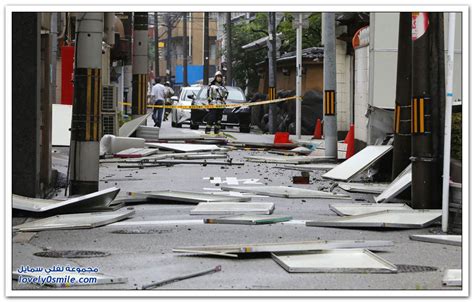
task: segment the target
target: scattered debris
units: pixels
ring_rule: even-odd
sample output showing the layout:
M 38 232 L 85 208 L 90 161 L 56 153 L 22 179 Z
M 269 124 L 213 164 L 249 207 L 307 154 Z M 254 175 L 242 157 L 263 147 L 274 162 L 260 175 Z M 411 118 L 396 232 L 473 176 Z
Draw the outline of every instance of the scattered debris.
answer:
M 386 210 L 367 214 L 339 217 L 324 221 L 307 221 L 305 226 L 332 227 L 354 227 L 371 228 L 369 227 L 378 228 L 424 228 L 432 224 L 441 218 L 441 210 L 413 210 L 409 211 L 391 210 Z
M 204 223 L 209 224 L 237 224 L 252 225 L 265 224 L 269 224 L 288 221 L 293 219 L 291 216 L 278 216 L 250 215 L 237 215 L 239 216 L 234 216 L 215 218 L 208 218 L 204 219 Z
M 338 183 L 338 186 L 342 189 L 346 191 L 352 192 L 369 193 L 379 194 L 386 190 L 389 185 L 390 184 L 380 183 L 356 183 L 350 182 L 348 183 Z
M 224 179 L 223 181 L 221 177 L 203 177 L 203 180 L 209 180 L 211 184 L 219 184 L 236 185 L 261 184 L 258 179 L 239 179 L 236 177 L 225 177 L 225 181 Z
M 325 250 L 351 248 L 364 248 L 372 250 L 387 247 L 393 246 L 393 241 L 388 241 L 372 240 L 368 241 L 362 240 L 318 240 L 316 241 L 284 242 L 272 243 L 254 243 L 227 245 L 207 246 L 195 246 L 174 248 L 172 252 L 183 253 L 193 253 L 206 254 L 236 257 L 240 254 L 257 253 L 295 252 Z
M 140 125 L 145 124 L 147 119 L 151 113 L 147 114 L 143 115 L 123 124 L 120 128 L 119 131 L 119 136 L 122 137 L 128 137 L 134 134 L 137 129 Z
M 397 273 L 397 267 L 389 262 L 366 249 L 336 249 L 332 250 L 315 251 L 304 253 L 272 253 L 272 258 L 287 271 L 291 273 L 380 273 Z
M 303 171 L 312 172 L 317 170 L 326 169 L 332 169 L 337 166 L 337 164 L 327 163 L 315 163 L 317 164 L 312 164 L 292 165 L 285 165 L 272 167 L 274 168 L 290 170 Z
M 34 232 L 20 232 L 22 233 L 18 233 L 13 237 L 12 242 L 15 243 L 27 243 L 38 233 Z
M 90 208 L 97 207 L 105 208 L 109 206 L 120 191 L 121 190 L 114 187 L 81 196 L 75 197 L 62 201 L 50 199 L 46 199 L 30 198 L 13 194 L 12 205 L 13 209 L 22 210 L 32 212 L 44 212 L 56 210 L 62 213 L 74 213 L 80 210 L 89 210 Z
M 411 185 L 412 177 L 411 164 L 401 172 L 387 188 L 379 195 L 374 198 L 375 202 L 379 203 L 380 202 L 388 202 L 402 192 Z
M 151 284 L 142 286 L 142 290 L 144 290 L 154 288 L 168 284 L 179 281 L 192 278 L 201 276 L 221 271 L 221 266 L 219 265 L 214 268 L 196 273 L 176 277 L 158 282 L 152 283 Z
M 462 236 L 460 235 L 410 235 L 411 240 L 427 242 L 458 246 L 462 246 Z
M 190 215 L 232 215 L 252 213 L 253 214 L 263 214 L 268 215 L 272 213 L 275 207 L 273 203 L 263 202 L 240 203 L 238 202 L 200 202 L 196 207 L 191 210 Z
M 462 270 L 460 269 L 449 269 L 445 271 L 442 282 L 443 282 L 443 285 L 448 286 L 462 286 Z
M 245 164 L 241 162 L 233 162 L 232 160 L 224 161 L 205 161 L 207 160 L 202 161 L 180 160 L 157 160 L 152 163 L 148 163 L 140 162 L 138 164 L 118 165 L 117 168 L 125 168 L 140 169 L 153 167 L 170 166 L 181 164 L 190 164 L 207 166 L 208 165 L 215 165 L 242 166 Z
M 327 161 L 333 159 L 328 156 L 247 156 L 243 158 L 248 161 L 254 162 L 267 163 L 272 163 L 295 164 L 302 164 L 307 163 L 322 162 Z
M 37 231 L 56 230 L 82 229 L 99 227 L 131 217 L 136 212 L 129 210 L 128 211 L 119 213 L 117 212 L 89 213 L 74 214 L 58 215 L 25 223 L 20 225 L 14 226 L 13 229 L 18 231 L 25 232 Z
M 105 135 L 101 138 L 100 145 L 100 154 L 102 155 L 111 154 L 115 154 L 124 150 L 131 148 L 145 148 L 145 141 L 143 138 L 125 137 L 117 137 L 113 135 Z
M 257 194 L 258 195 L 264 195 L 272 197 L 295 198 L 301 199 L 302 198 L 313 198 L 315 199 L 319 198 L 340 199 L 350 199 L 350 196 L 342 194 L 313 190 L 292 187 L 278 186 L 244 186 L 232 187 L 224 186 L 220 188 L 224 191 L 234 191 Z
M 165 150 L 171 150 L 177 152 L 191 152 L 206 151 L 210 151 L 221 150 L 220 146 L 208 144 L 187 144 L 165 143 L 147 143 L 146 145 L 153 148 L 157 148 Z
M 296 147 L 298 148 L 291 149 L 290 152 L 292 152 L 300 154 L 304 154 L 306 155 L 311 153 L 313 151 L 305 147 Z
M 127 283 L 128 279 L 124 277 L 116 277 L 103 274 L 99 273 L 88 274 L 82 273 L 66 272 L 45 274 L 41 272 L 18 273 L 18 271 L 13 271 L 12 278 L 15 280 L 26 277 L 40 285 L 45 285 L 53 287 L 67 287 L 71 286 L 92 285 L 117 284 L 123 283 Z M 88 278 L 88 280 L 93 280 L 89 278 L 93 278 L 96 282 L 92 284 L 90 283 L 68 282 L 73 278 L 78 281 L 81 278 Z M 56 283 L 49 281 L 49 279 L 54 280 L 68 280 L 67 282 L 61 283 Z M 40 279 L 46 282 L 44 283 L 40 283 Z M 53 278 L 45 278 L 50 275 Z
M 136 137 L 142 138 L 148 141 L 156 141 L 158 140 L 160 135 L 160 128 L 156 127 L 144 126 L 139 126 L 136 131 Z
M 34 255 L 39 257 L 54 258 L 93 258 L 110 256 L 111 254 L 107 252 L 98 251 L 82 250 L 62 250 L 58 251 L 52 250 L 46 250 L 48 251 L 38 252 L 34 253 Z
M 128 148 L 130 149 L 123 150 L 115 154 L 114 153 L 114 157 L 123 158 L 137 158 L 149 156 L 154 154 L 158 151 L 157 149 L 141 148 Z
M 127 195 L 134 197 L 144 197 L 148 200 L 159 200 L 181 202 L 181 203 L 198 204 L 201 202 L 246 202 L 251 200 L 251 197 L 222 196 L 205 193 L 178 191 L 164 190 L 166 191 L 155 191 L 133 192 L 128 192 Z
M 393 147 L 390 145 L 376 145 L 368 146 L 353 156 L 326 173 L 321 176 L 327 178 L 338 180 L 347 181 L 368 168 L 372 165 L 379 159 L 390 151 Z
M 406 204 L 398 203 L 387 204 L 365 203 L 360 203 L 344 204 L 330 204 L 329 208 L 337 214 L 341 216 L 349 216 L 366 214 L 388 210 L 403 210 L 407 211 L 414 210 Z
M 438 269 L 437 267 L 429 266 L 418 265 L 400 264 L 396 264 L 398 272 L 399 273 L 412 273 L 423 272 L 438 271 Z
M 310 178 L 308 172 L 302 172 L 302 175 L 300 176 L 293 176 L 292 180 L 293 184 L 310 184 Z

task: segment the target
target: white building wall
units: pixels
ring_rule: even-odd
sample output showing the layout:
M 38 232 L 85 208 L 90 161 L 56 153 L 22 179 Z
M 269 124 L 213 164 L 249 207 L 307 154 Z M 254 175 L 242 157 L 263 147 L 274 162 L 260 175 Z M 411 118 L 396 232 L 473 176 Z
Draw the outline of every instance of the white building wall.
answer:
M 354 109 L 355 139 L 363 142 L 367 142 L 367 128 L 368 120 L 365 115 L 368 107 L 369 99 L 369 47 L 368 46 L 355 49 L 354 79 L 355 83 L 354 92 Z

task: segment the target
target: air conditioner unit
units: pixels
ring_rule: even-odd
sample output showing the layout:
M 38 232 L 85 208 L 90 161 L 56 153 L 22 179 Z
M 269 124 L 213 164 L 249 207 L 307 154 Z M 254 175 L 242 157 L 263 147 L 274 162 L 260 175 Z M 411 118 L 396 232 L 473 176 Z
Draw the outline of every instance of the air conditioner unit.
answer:
M 102 87 L 102 112 L 116 112 L 118 96 L 118 87 L 116 86 L 110 85 L 106 85 Z
M 101 137 L 108 134 L 113 135 L 117 135 L 118 133 L 118 114 L 114 112 L 110 112 L 110 113 L 106 112 L 102 112 L 101 117 Z

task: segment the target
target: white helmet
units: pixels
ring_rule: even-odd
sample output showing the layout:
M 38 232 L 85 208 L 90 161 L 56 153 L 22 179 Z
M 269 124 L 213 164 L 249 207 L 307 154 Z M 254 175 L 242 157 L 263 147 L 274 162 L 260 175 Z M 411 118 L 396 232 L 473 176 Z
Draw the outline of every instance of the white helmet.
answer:
M 214 77 L 221 76 L 222 78 L 222 72 L 221 71 L 217 71 L 214 76 Z

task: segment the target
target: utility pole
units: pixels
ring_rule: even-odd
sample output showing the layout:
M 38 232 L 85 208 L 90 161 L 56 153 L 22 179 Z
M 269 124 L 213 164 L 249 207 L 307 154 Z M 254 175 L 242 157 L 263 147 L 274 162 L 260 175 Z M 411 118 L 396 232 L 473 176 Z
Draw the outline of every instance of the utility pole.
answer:
M 124 13 L 126 17 L 123 21 L 125 36 L 128 42 L 127 47 L 127 53 L 126 57 L 124 61 L 124 99 L 126 103 L 131 103 L 132 89 L 133 91 L 132 84 L 132 48 L 133 50 L 132 44 L 133 22 L 133 12 Z M 125 114 L 129 115 L 129 107 L 131 106 L 124 105 L 124 110 Z
M 276 19 L 275 12 L 270 12 L 268 15 L 268 25 L 269 39 L 267 43 L 268 47 L 268 51 L 267 55 L 268 59 L 268 94 L 267 99 L 269 100 L 276 99 L 276 33 L 275 35 L 276 27 Z M 276 126 L 277 104 L 269 104 L 269 131 L 272 135 L 276 132 L 277 124 Z
M 74 98 L 71 130 L 70 157 L 70 195 L 81 195 L 98 191 L 99 165 L 100 116 L 101 104 L 101 70 L 103 25 L 104 13 L 88 12 L 78 14 L 76 29 L 76 45 L 74 79 Z
M 154 46 L 155 54 L 154 52 L 155 58 L 155 62 L 154 71 L 155 77 L 159 77 L 160 76 L 159 71 L 160 70 L 159 63 L 159 30 L 158 14 L 156 11 L 154 14 Z
M 416 209 L 434 209 L 441 208 L 441 193 L 442 183 L 440 157 L 442 146 L 439 135 L 443 117 L 439 115 L 440 108 L 444 103 L 444 49 L 439 50 L 440 43 L 443 48 L 443 38 L 442 13 L 412 13 L 413 23 L 412 35 L 413 45 L 412 94 L 412 187 L 412 206 Z
M 204 36 L 203 41 L 204 45 L 203 58 L 203 85 L 208 85 L 209 73 L 209 14 L 208 12 L 204 12 Z
M 184 87 L 189 85 L 188 82 L 188 47 L 187 20 L 187 14 L 189 13 L 183 12 L 183 82 L 182 86 Z
M 398 54 L 397 67 L 397 77 L 395 107 L 394 128 L 393 159 L 392 179 L 394 179 L 410 164 L 411 148 L 411 91 L 412 79 L 411 75 L 412 57 L 412 42 L 411 38 L 412 22 L 412 16 L 410 12 L 401 12 L 399 20 Z
M 229 12 L 227 13 L 226 14 L 226 32 L 227 30 L 226 37 L 226 69 L 227 67 L 226 75 L 226 79 L 227 85 L 232 85 L 232 28 L 231 13 Z
M 324 85 L 324 97 L 323 101 L 324 115 L 324 128 L 325 150 L 325 155 L 337 159 L 337 123 L 336 114 L 337 110 L 336 101 L 336 60 L 335 37 L 335 13 L 323 13 L 324 26 L 323 30 L 324 44 L 324 59 L 323 63 Z
M 302 138 L 301 137 L 301 105 L 302 99 L 301 101 L 302 91 L 302 45 L 303 17 L 302 13 L 298 13 L 298 22 L 296 36 L 296 73 L 297 71 L 296 80 L 296 122 L 295 120 L 296 126 L 296 134 L 298 139 Z
M 146 114 L 147 86 L 148 58 L 148 12 L 136 12 L 134 15 L 134 25 L 133 54 L 133 65 L 132 70 L 133 76 L 132 83 L 133 87 L 132 96 L 132 117 L 134 118 Z
M 169 12 L 166 16 L 167 35 L 166 46 L 166 74 L 166 79 L 171 82 L 171 71 L 172 67 L 171 54 L 172 34 L 173 29 L 170 15 Z

